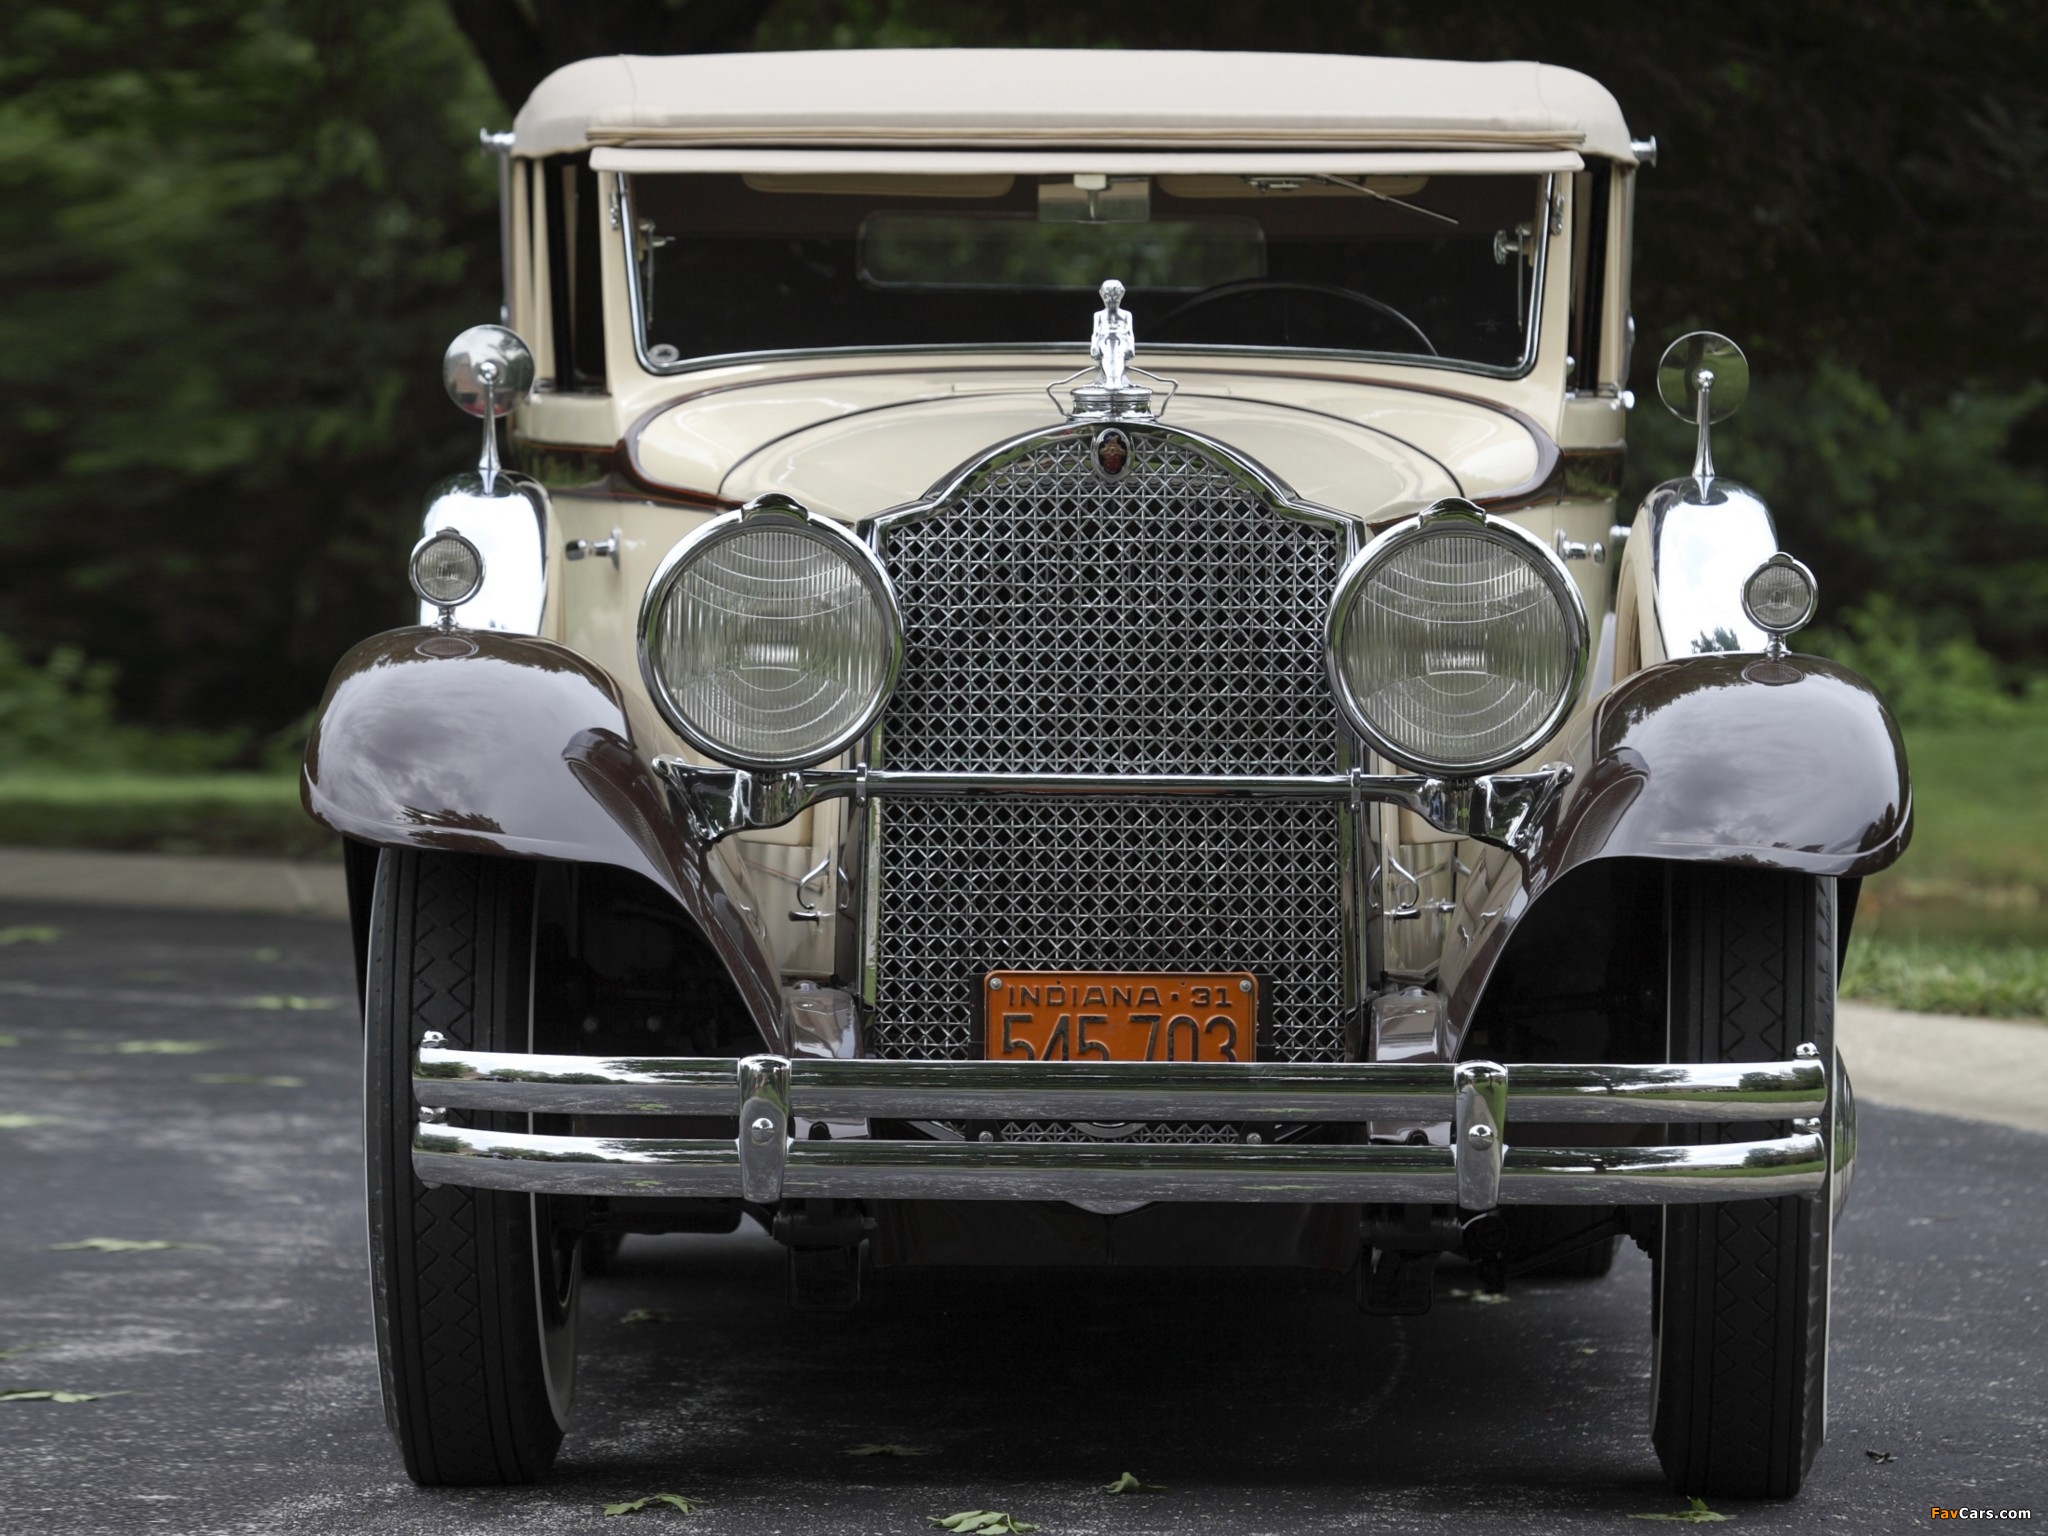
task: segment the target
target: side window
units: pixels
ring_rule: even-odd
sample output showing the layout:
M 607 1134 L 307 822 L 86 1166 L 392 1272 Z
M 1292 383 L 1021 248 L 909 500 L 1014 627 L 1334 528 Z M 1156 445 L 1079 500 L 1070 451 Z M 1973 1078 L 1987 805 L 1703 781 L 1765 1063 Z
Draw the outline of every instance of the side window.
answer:
M 543 162 L 535 181 L 543 199 L 550 282 L 550 317 L 554 348 L 554 388 L 563 391 L 603 391 L 606 387 L 606 360 L 603 328 L 600 220 L 603 214 L 596 174 L 591 170 L 587 155 L 554 157 Z
M 1568 329 L 1570 355 L 1574 359 L 1567 386 L 1577 393 L 1592 393 L 1601 382 L 1602 322 L 1606 304 L 1606 281 L 1609 262 L 1608 243 L 1615 168 L 1595 161 L 1590 169 L 1573 175 L 1573 224 L 1571 310 Z

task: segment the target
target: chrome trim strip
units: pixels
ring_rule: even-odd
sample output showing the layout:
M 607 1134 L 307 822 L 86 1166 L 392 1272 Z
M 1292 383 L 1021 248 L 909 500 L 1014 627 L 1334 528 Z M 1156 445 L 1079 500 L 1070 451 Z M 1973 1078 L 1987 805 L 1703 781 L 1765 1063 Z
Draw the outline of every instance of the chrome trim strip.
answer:
M 1077 1062 L 929 1061 L 798 1062 L 791 1091 L 797 1112 L 811 1118 L 983 1118 L 1113 1120 L 1129 1118 L 1140 1103 L 1146 1119 L 1336 1122 L 1446 1114 L 1450 1105 L 1449 1083 L 1443 1065 L 1408 1067 L 1382 1064 Z
M 425 1047 L 416 1053 L 413 1078 L 415 1098 L 422 1106 L 568 1114 L 591 1113 L 735 1114 L 738 1102 L 735 1064 L 729 1060 L 606 1057 L 486 1052 Z
M 488 1131 L 421 1122 L 415 1130 L 413 1160 L 415 1173 L 424 1183 L 547 1193 L 602 1195 L 676 1195 L 737 1197 L 742 1193 L 738 1151 L 731 1140 L 686 1140 L 573 1137 Z
M 779 1197 L 1290 1202 L 1455 1201 L 1462 1187 L 1458 1154 L 1450 1147 L 1337 1144 L 1276 1146 L 845 1141 L 788 1142 Z M 421 1122 L 415 1133 L 414 1170 L 426 1183 L 562 1194 L 605 1195 L 663 1194 L 757 1199 L 757 1190 L 744 1184 L 740 1153 L 732 1142 L 703 1140 L 599 1139 L 481 1131 Z M 1826 1152 L 1818 1133 L 1750 1143 L 1590 1149 L 1510 1148 L 1501 1161 L 1499 1204 L 1688 1203 L 1818 1193 L 1824 1185 Z
M 1756 1142 L 1674 1146 L 1577 1149 L 1509 1147 L 1502 1179 L 1502 1204 L 1559 1204 L 1637 1202 L 1692 1203 L 1821 1193 L 1826 1173 L 1826 1148 L 1820 1134 L 1805 1132 Z
M 679 758 L 662 756 L 652 766 L 677 794 L 697 834 L 711 843 L 741 830 L 781 825 L 822 799 L 909 796 L 1088 794 L 1389 802 L 1413 811 L 1438 829 L 1518 849 L 1527 832 L 1571 776 L 1570 765 L 1555 762 L 1531 774 L 1495 774 L 1462 781 L 1414 775 L 1376 775 L 1353 769 L 1349 773 L 1312 775 L 1213 774 L 929 772 L 860 767 L 757 773 L 744 769 L 708 769 Z
M 1784 1120 L 1817 1113 L 1826 1100 L 1826 1075 L 1818 1061 L 1800 1060 L 1774 1063 L 1635 1065 L 1571 1065 L 1525 1064 L 1510 1066 L 1508 1120 L 1538 1123 L 1638 1123 L 1719 1122 Z
M 906 344 L 752 351 L 683 359 L 666 365 L 649 357 L 638 268 L 629 173 L 601 172 L 613 179 L 611 226 L 622 234 L 629 316 L 635 360 L 643 372 L 659 378 L 715 369 L 814 358 L 1012 353 L 1072 356 L 1074 348 L 1065 342 Z M 1207 355 L 1291 359 L 1322 359 L 1413 367 L 1504 380 L 1526 379 L 1538 363 L 1550 249 L 1560 235 L 1554 230 L 1539 244 L 1532 279 L 1532 298 L 1522 358 L 1515 364 L 1502 367 L 1461 360 L 1392 353 L 1360 352 L 1329 348 L 1270 348 L 1225 344 L 1148 344 L 1148 351 L 1157 355 Z M 1559 198 L 1557 173 L 1544 175 L 1543 227 L 1549 231 L 1554 221 L 1547 215 Z
M 1583 1123 L 1625 1124 L 1779 1121 L 1821 1114 L 1827 1102 L 1827 1075 L 1818 1059 L 1742 1064 L 1690 1064 L 1294 1063 L 1021 1062 L 797 1058 L 772 1071 L 781 1058 L 634 1058 L 480 1052 L 426 1045 L 415 1054 L 414 1097 L 426 1107 L 552 1113 L 735 1115 L 744 1099 L 769 1103 L 753 1113 L 826 1120 L 996 1118 L 1043 1119 L 1172 1119 L 1346 1123 L 1392 1118 L 1449 1118 L 1464 1088 L 1500 1095 L 1487 1123 Z

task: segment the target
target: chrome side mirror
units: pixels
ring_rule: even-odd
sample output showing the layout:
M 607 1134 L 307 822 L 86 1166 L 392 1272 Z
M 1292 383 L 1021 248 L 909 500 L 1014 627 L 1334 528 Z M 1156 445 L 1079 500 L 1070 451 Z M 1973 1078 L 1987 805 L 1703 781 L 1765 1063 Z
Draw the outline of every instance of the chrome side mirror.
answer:
M 1657 383 L 1660 398 L 1677 418 L 1696 424 L 1697 440 L 1693 477 L 1704 495 L 1715 474 L 1711 453 L 1710 426 L 1733 415 L 1746 400 L 1751 376 L 1745 355 L 1729 337 L 1710 331 L 1699 331 L 1680 336 L 1665 351 L 1658 366 Z
M 485 324 L 468 328 L 453 340 L 443 358 L 443 381 L 452 401 L 463 411 L 483 420 L 483 447 L 478 466 L 489 491 L 500 468 L 496 437 L 496 420 L 510 413 L 531 393 L 536 376 L 532 352 L 517 334 L 500 325 Z
M 457 407 L 482 421 L 483 441 L 477 468 L 447 478 L 430 491 L 411 574 L 421 603 L 419 622 L 449 624 L 460 606 L 467 628 L 538 634 L 545 609 L 548 502 L 546 491 L 529 477 L 502 468 L 495 426 L 531 394 L 536 373 L 533 355 L 521 338 L 504 326 L 485 324 L 463 331 L 449 346 L 443 360 L 443 382 Z

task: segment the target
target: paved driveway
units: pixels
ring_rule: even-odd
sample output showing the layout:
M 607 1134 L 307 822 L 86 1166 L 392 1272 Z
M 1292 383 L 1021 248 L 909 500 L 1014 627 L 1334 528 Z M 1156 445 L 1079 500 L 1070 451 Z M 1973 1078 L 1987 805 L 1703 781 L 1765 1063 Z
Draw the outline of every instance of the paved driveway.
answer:
M 358 1042 L 342 926 L 308 919 L 0 905 L 0 1120 L 0 1387 L 124 1394 L 87 1402 L 0 1402 L 0 1532 L 556 1532 L 915 1533 L 932 1514 L 997 1507 L 1062 1533 L 1646 1530 L 1626 1515 L 1670 1510 L 1646 1437 L 1648 1264 L 1630 1249 L 1606 1282 L 1519 1284 L 1504 1305 L 1465 1300 L 1468 1277 L 1447 1268 L 1432 1315 L 1407 1321 L 1361 1317 L 1344 1282 L 1284 1275 L 892 1273 L 851 1320 L 794 1317 L 782 1306 L 780 1252 L 761 1237 L 629 1240 L 620 1273 L 589 1288 L 578 1417 L 553 1480 L 534 1490 L 425 1493 L 406 1484 L 381 1424 L 365 1299 L 357 1144 Z M 2027 1132 L 1868 1105 L 1856 1200 L 1840 1231 L 1831 1442 L 1797 1505 L 1724 1505 L 1746 1530 L 1918 1530 L 1932 1505 L 2048 1509 L 2044 1396 L 2048 1141 Z M 602 1503 L 660 1492 L 686 1495 L 699 1509 L 604 1519 Z M 126 1253 L 51 1247 L 91 1237 L 206 1244 Z M 1127 1469 L 1169 1493 L 1113 1498 L 1095 1490 Z M 925 1451 L 909 1459 L 846 1454 L 877 1441 Z M 670 1322 L 625 1323 L 633 1309 L 661 1309 Z

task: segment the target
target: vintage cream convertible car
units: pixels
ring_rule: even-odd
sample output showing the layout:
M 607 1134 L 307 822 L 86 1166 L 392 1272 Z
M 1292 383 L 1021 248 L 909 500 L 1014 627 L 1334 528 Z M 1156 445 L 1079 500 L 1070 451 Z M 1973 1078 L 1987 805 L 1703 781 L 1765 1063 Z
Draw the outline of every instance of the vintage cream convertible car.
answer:
M 1860 879 L 1897 858 L 1911 827 L 1906 765 L 1887 709 L 1856 674 L 1785 647 L 1816 601 L 1758 496 L 1714 469 L 1708 431 L 1748 386 L 1740 351 L 1702 332 L 1667 353 L 1659 393 L 1698 427 L 1698 461 L 1616 525 L 1631 343 L 1629 240 L 1636 179 L 1653 156 L 1590 79 L 1537 64 L 1125 52 L 903 52 L 590 59 L 544 82 L 503 137 L 506 312 L 450 349 L 450 392 L 486 424 L 481 465 L 434 490 L 411 566 L 420 624 L 364 640 L 336 670 L 304 771 L 308 810 L 344 837 L 366 1003 L 371 1264 L 387 1411 L 411 1475 L 425 1484 L 531 1480 L 554 1458 L 570 1401 L 580 1277 L 627 1233 L 724 1231 L 751 1217 L 786 1246 L 798 1306 L 852 1305 L 866 1265 L 1290 1265 L 1355 1272 L 1369 1311 L 1420 1311 L 1446 1254 L 1496 1288 L 1518 1273 L 1603 1273 L 1624 1236 L 1655 1260 L 1653 1442 L 1681 1491 L 1787 1495 L 1824 1435 L 1830 1231 L 1853 1161 L 1853 1105 L 1832 1044 L 1834 982 Z

